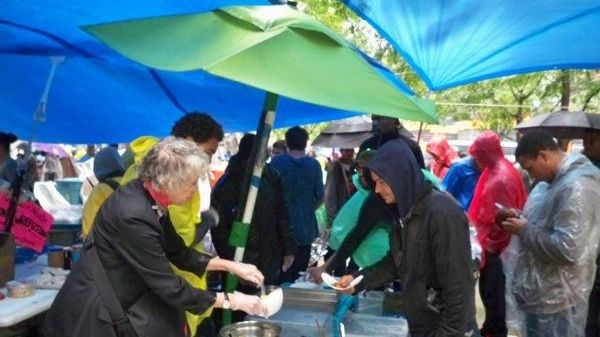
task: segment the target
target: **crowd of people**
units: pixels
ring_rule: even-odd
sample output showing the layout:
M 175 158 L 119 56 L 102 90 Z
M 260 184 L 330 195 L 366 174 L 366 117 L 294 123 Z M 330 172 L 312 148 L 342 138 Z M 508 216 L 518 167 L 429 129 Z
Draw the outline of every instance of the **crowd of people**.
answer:
M 235 262 L 231 236 L 241 217 L 240 203 L 257 136 L 244 134 L 223 175 L 210 188 L 210 159 L 224 135 L 222 127 L 209 114 L 189 113 L 175 123 L 170 136 L 162 140 L 147 135 L 132 142 L 125 158 L 110 146 L 93 154 L 95 183 L 83 208 L 84 254 L 58 294 L 42 328 L 43 336 L 215 336 L 221 324 L 220 309 L 235 310 L 234 321 L 242 320 L 246 314 L 267 316 L 267 310 L 256 287 L 294 282 L 306 271 L 309 279 L 320 284 L 323 271 L 340 277 L 339 286 L 347 286 L 360 275 L 364 281 L 343 291 L 348 294 L 385 288 L 394 281 L 402 299 L 396 310 L 407 318 L 411 336 L 507 336 L 511 329 L 528 336 L 600 336 L 600 278 L 598 274 L 600 235 L 600 130 L 585 132 L 583 153 L 565 154 L 550 134 L 541 130 L 529 131 L 519 140 L 513 164 L 505 158 L 498 135 L 488 130 L 476 137 L 466 156 L 457 152 L 443 135 L 433 135 L 425 149 L 432 161 L 426 163 L 420 145 L 402 130 L 398 119 L 373 115 L 373 135 L 356 149 L 341 149 L 339 158 L 326 164 L 325 182 L 321 164 L 306 152 L 310 135 L 298 125 L 287 130 L 284 139 L 273 143 L 270 159 L 262 171 L 245 251 L 243 262 Z M 17 164 L 7 153 L 16 136 L 0 133 L 0 178 L 12 182 L 18 174 Z M 319 236 L 328 238 L 330 248 L 323 264 L 309 266 L 312 242 Z M 485 309 L 485 319 L 479 327 L 474 316 L 476 283 Z M 232 273 L 241 279 L 234 292 L 225 292 L 225 274 Z M 327 214 L 324 228 L 318 228 L 315 212 L 323 204 Z M 474 253 L 473 242 L 482 249 L 480 255 Z

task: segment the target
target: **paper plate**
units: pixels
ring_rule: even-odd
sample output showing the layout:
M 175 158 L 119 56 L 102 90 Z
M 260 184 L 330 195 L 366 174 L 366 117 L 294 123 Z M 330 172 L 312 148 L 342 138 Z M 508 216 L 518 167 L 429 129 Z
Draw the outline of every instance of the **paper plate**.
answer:
M 281 308 L 283 303 L 283 292 L 281 288 L 279 288 L 272 291 L 268 294 L 264 296 L 260 296 L 267 309 L 267 317 L 272 316 L 278 312 Z
M 321 277 L 324 283 L 333 289 L 343 291 L 354 287 L 358 284 L 363 280 L 363 275 L 361 275 L 356 278 L 346 287 L 340 287 L 335 284 L 340 280 L 336 278 L 327 273 L 323 273 L 322 272 Z

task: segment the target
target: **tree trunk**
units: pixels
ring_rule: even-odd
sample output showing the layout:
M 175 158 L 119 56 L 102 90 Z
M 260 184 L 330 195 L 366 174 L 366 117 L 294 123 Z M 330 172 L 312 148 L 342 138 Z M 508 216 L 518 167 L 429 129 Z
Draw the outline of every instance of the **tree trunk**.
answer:
M 563 70 L 561 76 L 561 84 L 562 82 L 561 91 L 561 111 L 569 111 L 570 104 L 571 88 L 571 79 L 570 72 L 567 70 Z
M 571 73 L 567 70 L 563 70 L 561 73 L 561 106 L 560 111 L 569 111 L 570 104 L 571 88 Z M 571 139 L 558 139 L 558 145 L 563 151 L 568 152 L 571 146 Z
M 524 110 L 523 105 L 526 99 L 527 98 L 520 96 L 517 100 L 518 105 L 515 117 L 516 119 L 516 123 L 517 125 L 523 121 L 524 117 Z M 517 142 L 520 141 L 520 140 L 522 136 L 521 132 L 517 132 L 516 134 L 516 138 Z

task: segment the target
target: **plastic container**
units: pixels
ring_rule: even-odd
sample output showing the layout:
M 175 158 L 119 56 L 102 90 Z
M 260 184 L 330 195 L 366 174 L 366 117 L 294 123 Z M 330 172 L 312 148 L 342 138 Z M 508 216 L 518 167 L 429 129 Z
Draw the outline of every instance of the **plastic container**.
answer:
M 73 205 L 77 205 L 82 204 L 80 193 L 82 182 L 79 178 L 67 178 L 55 180 L 57 190 L 69 203 Z
M 74 264 L 78 262 L 80 258 L 81 254 L 81 251 L 83 247 L 83 244 L 73 244 L 71 248 L 71 264 Z
M 8 297 L 15 298 L 22 298 L 32 296 L 35 294 L 36 289 L 34 284 L 32 283 L 16 281 L 10 281 L 6 283 L 6 287 L 8 292 Z
M 64 262 L 64 253 L 63 246 L 57 245 L 53 245 L 48 247 L 48 266 L 56 268 L 63 268 L 65 267 Z

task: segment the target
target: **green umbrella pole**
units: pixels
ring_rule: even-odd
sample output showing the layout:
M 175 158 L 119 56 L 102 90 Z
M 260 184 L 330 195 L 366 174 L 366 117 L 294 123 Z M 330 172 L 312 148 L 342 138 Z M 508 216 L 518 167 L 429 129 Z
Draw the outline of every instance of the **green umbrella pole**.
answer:
M 247 186 L 247 193 L 242 193 L 240 205 L 245 205 L 242 212 L 238 212 L 237 217 L 242 219 L 234 222 L 229 237 L 229 244 L 236 247 L 234 258 L 235 261 L 242 262 L 247 241 L 250 225 L 253 215 L 257 195 L 260 184 L 262 174 L 267 158 L 267 146 L 276 113 L 276 107 L 279 95 L 269 92 L 267 92 L 260 121 L 259 120 L 257 137 L 258 141 L 254 143 L 251 153 L 250 160 L 251 165 L 249 165 L 246 172 L 243 186 Z M 229 273 L 226 278 L 225 292 L 233 292 L 237 285 L 238 279 L 236 275 Z M 232 319 L 231 310 L 223 310 L 223 325 L 230 324 Z

